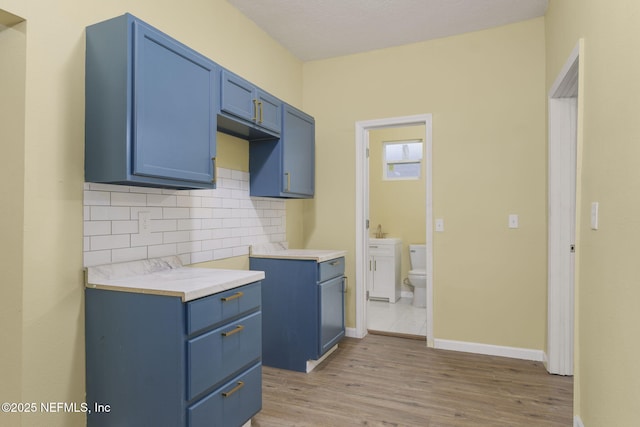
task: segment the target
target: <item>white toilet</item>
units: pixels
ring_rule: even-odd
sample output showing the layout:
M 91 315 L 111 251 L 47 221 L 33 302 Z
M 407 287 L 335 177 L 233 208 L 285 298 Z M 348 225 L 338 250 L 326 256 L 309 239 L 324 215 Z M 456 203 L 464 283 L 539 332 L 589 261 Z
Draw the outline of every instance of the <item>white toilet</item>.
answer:
M 408 274 L 409 283 L 414 287 L 413 306 L 416 307 L 426 307 L 426 245 L 409 245 L 410 261 L 411 269 Z

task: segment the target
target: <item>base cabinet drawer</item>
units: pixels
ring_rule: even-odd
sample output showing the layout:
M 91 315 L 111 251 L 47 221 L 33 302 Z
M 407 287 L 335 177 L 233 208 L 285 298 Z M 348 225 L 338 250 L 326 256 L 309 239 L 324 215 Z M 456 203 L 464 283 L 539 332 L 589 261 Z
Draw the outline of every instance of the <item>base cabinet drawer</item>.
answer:
M 342 257 L 319 263 L 318 266 L 318 282 L 323 282 L 332 278 L 336 277 L 340 277 L 344 275 L 345 267 L 345 261 L 344 257 Z
M 230 373 L 236 372 L 253 361 L 258 361 L 261 356 L 261 313 L 258 312 L 187 341 L 188 372 L 188 400 L 192 399 L 226 379 Z
M 262 383 L 261 378 L 261 365 L 257 364 L 188 408 L 187 413 L 187 426 L 192 427 L 216 427 L 239 426 L 249 420 L 248 414 L 254 414 L 261 410 L 262 405 L 261 398 Z
M 257 310 L 260 306 L 261 302 L 261 289 L 260 282 L 251 284 L 233 289 L 228 291 L 202 298 L 187 303 L 187 333 L 192 334 L 201 330 L 208 328 L 249 311 Z

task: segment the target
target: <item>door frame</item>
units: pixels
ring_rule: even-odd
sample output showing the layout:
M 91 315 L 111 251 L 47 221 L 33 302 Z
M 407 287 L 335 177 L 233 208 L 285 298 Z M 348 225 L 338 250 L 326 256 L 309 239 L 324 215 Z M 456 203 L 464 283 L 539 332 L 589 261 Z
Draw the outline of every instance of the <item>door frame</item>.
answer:
M 368 236 L 367 221 L 369 217 L 369 167 L 368 162 L 369 130 L 416 125 L 425 125 L 425 157 L 424 161 L 426 185 L 426 243 L 427 299 L 426 303 L 427 317 L 427 345 L 433 347 L 434 343 L 433 330 L 433 225 L 432 199 L 432 114 L 422 114 L 418 115 L 361 121 L 355 122 L 356 170 L 355 208 L 356 232 L 355 249 L 356 261 L 355 266 L 356 296 L 356 325 L 355 336 L 360 339 L 367 335 L 366 286 L 368 251 Z
M 570 247 L 579 248 L 579 229 L 578 224 L 579 212 L 580 182 L 578 178 L 580 169 L 581 124 L 582 105 L 578 102 L 582 99 L 581 78 L 581 57 L 583 50 L 583 42 L 581 38 L 573 50 L 548 93 L 548 264 L 548 304 L 546 368 L 550 373 L 562 375 L 573 375 L 574 358 L 575 292 L 575 283 L 577 283 L 576 254 Z

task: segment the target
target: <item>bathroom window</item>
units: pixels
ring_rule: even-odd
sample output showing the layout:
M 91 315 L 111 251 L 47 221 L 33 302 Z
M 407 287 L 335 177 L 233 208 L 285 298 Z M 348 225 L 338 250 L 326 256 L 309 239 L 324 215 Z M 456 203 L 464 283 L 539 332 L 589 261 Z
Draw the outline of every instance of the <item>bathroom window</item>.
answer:
M 415 180 L 420 179 L 423 153 L 423 144 L 421 140 L 412 140 L 408 141 L 395 141 L 383 142 L 383 180 Z

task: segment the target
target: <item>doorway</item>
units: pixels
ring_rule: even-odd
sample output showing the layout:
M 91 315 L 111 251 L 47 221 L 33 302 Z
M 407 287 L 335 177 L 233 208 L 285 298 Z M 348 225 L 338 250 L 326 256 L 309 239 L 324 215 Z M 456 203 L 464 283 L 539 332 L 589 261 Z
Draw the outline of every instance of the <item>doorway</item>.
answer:
M 370 256 L 368 243 L 370 234 L 377 225 L 370 224 L 370 214 L 369 210 L 370 194 L 369 181 L 370 171 L 368 155 L 369 151 L 370 133 L 375 130 L 414 126 L 423 126 L 424 156 L 423 164 L 426 183 L 425 194 L 425 235 L 427 284 L 426 293 L 426 316 L 427 320 L 426 329 L 427 344 L 433 347 L 433 279 L 432 180 L 432 114 L 418 115 L 356 122 L 356 276 L 356 337 L 363 338 L 367 333 L 368 318 L 367 307 L 367 286 L 368 265 Z
M 552 374 L 573 375 L 576 265 L 575 251 L 579 240 L 576 224 L 578 200 L 580 192 L 577 176 L 579 160 L 578 148 L 579 116 L 581 109 L 579 104 L 580 66 L 580 57 L 584 43 L 580 40 L 568 59 L 549 92 L 548 105 L 549 134 L 548 147 L 549 157 L 548 172 L 549 176 L 548 209 L 548 309 L 547 332 L 547 370 Z
M 366 285 L 368 294 L 367 309 L 367 327 L 369 333 L 399 336 L 417 339 L 426 339 L 426 310 L 425 279 L 421 282 L 423 289 L 412 286 L 419 281 L 416 275 L 409 285 L 409 272 L 414 269 L 425 270 L 426 254 L 415 245 L 425 245 L 425 233 L 426 181 L 424 171 L 424 142 L 425 128 L 423 124 L 398 127 L 389 127 L 369 130 L 369 218 L 370 222 L 368 270 Z

